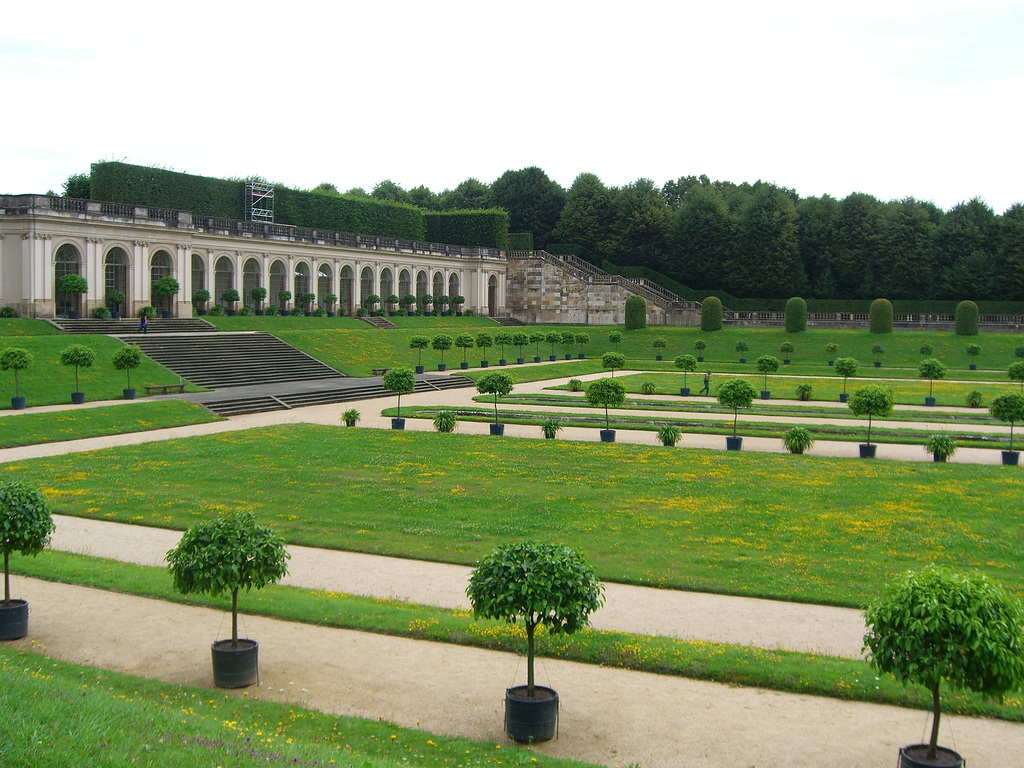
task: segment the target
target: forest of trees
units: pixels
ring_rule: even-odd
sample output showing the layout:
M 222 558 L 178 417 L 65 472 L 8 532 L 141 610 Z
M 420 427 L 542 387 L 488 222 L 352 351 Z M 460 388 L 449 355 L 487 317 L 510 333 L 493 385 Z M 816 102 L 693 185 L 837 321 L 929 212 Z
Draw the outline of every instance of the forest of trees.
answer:
M 763 182 L 737 184 L 689 175 L 659 187 L 645 178 L 621 187 L 606 187 L 596 175 L 582 172 L 567 191 L 548 177 L 542 169 L 534 167 L 506 172 L 489 186 L 473 178 L 438 194 L 422 186 L 407 191 L 387 179 L 368 193 L 358 188 L 347 193 L 406 202 L 431 210 L 502 207 L 510 214 L 510 232 L 532 232 L 536 247 L 569 250 L 598 265 L 607 259 L 618 265 L 644 265 L 694 289 L 726 291 L 740 297 L 784 298 L 795 295 L 827 299 L 923 299 L 1024 301 L 1024 205 L 1015 204 L 1000 216 L 978 198 L 944 211 L 931 203 L 912 199 L 884 202 L 864 193 L 852 193 L 840 201 L 829 196 L 801 198 L 794 190 Z

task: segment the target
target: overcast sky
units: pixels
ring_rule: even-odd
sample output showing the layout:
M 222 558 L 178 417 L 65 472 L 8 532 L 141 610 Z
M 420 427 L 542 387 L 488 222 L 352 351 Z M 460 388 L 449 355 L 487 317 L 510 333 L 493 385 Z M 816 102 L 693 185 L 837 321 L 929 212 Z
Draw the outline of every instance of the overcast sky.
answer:
M 764 180 L 795 189 L 802 197 L 866 192 L 886 201 L 911 196 L 947 208 L 978 195 L 999 213 L 1024 198 L 1024 3 L 993 0 L 861 0 L 857 2 L 559 2 L 326 2 L 136 2 L 50 0 L 37 3 L 5 3 L 0 32 L 1 94 L 0 193 L 59 192 L 70 173 L 87 173 L 91 162 L 111 159 L 218 177 L 260 176 L 300 189 L 331 181 L 338 189 L 371 188 L 388 177 L 407 189 L 422 184 L 438 192 L 473 176 L 488 184 L 507 170 L 537 165 L 567 189 L 580 172 L 594 172 L 610 187 L 648 177 L 659 185 L 681 176 L 702 174 L 735 182 Z

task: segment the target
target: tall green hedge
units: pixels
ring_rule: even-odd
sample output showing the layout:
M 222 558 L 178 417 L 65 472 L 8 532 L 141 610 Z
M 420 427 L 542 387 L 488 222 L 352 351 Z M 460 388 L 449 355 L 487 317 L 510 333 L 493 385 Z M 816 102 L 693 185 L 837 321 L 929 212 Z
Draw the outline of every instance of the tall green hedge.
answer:
M 243 181 L 212 178 L 116 162 L 92 163 L 90 181 L 90 198 L 94 200 L 191 211 L 197 215 L 233 219 L 244 219 L 245 194 Z
M 514 251 L 534 251 L 534 240 L 532 232 L 522 232 L 520 233 L 509 233 L 509 250 Z
M 432 242 L 505 249 L 509 248 L 509 217 L 507 212 L 502 209 L 489 209 L 487 210 L 460 210 L 445 212 L 429 212 L 425 213 L 426 231 L 426 240 Z
M 870 324 L 870 332 L 874 334 L 887 334 L 893 332 L 893 310 L 892 303 L 886 299 L 875 299 L 870 306 L 869 320 Z
M 799 333 L 807 330 L 807 304 L 805 300 L 799 297 L 792 297 L 787 302 L 785 308 L 785 327 L 787 333 Z
M 424 213 L 421 209 L 405 204 L 371 199 L 306 192 L 275 185 L 274 190 L 275 223 L 325 230 L 425 241 L 427 235 Z
M 585 252 L 585 246 L 575 243 L 547 243 L 546 250 L 550 253 L 560 255 L 566 254 L 580 256 Z
M 955 332 L 958 335 L 971 336 L 979 334 L 979 307 L 974 301 L 962 301 L 956 306 L 955 317 Z
M 635 295 L 629 295 L 625 302 L 625 313 L 624 324 L 626 330 L 635 330 L 645 328 L 647 323 L 647 306 L 646 302 L 642 297 Z
M 705 298 L 702 303 L 701 320 L 701 329 L 704 331 L 717 331 L 722 329 L 723 308 L 722 302 L 718 297 L 710 296 Z

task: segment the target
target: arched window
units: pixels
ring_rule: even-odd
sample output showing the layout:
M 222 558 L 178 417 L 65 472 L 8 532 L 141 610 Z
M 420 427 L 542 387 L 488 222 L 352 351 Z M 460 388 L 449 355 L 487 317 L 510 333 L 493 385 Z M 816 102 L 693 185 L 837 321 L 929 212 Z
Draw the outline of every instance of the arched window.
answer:
M 438 297 L 445 295 L 445 282 L 443 274 L 440 272 L 435 272 L 433 280 L 433 295 L 436 303 Z
M 353 269 L 347 265 L 342 268 L 340 276 L 339 305 L 339 314 L 351 314 L 352 309 L 355 300 L 353 295 L 354 283 L 354 276 Z
M 225 290 L 234 288 L 234 276 L 233 265 L 230 258 L 226 256 L 222 256 L 215 262 L 214 279 L 214 301 L 223 305 L 222 295 Z
M 394 289 L 393 272 L 388 268 L 381 270 L 380 281 L 380 294 L 382 302 L 386 302 L 387 297 L 394 294 Z M 392 307 L 384 307 L 389 310 L 395 309 Z
M 114 290 L 126 294 L 126 301 L 110 309 L 117 312 L 126 311 L 128 286 L 127 275 L 128 256 L 124 249 L 117 247 L 109 249 L 105 257 L 105 277 L 104 284 L 105 300 Z
M 293 289 L 293 298 L 296 303 L 295 306 L 299 306 L 303 303 L 303 294 L 310 293 L 310 271 L 308 265 L 303 262 L 298 262 L 295 266 L 294 272 Z
M 250 258 L 245 263 L 243 267 L 243 278 L 242 299 L 243 305 L 251 308 L 255 308 L 255 301 L 252 297 L 252 289 L 260 286 L 261 272 L 261 267 L 259 261 L 254 258 Z
M 460 284 L 458 275 L 453 273 L 449 278 L 449 287 L 448 294 L 453 303 L 455 296 L 460 295 Z
M 494 317 L 497 312 L 497 278 L 493 275 L 491 275 L 488 280 L 488 315 Z
M 320 264 L 317 270 L 317 304 L 325 308 L 327 303 L 325 299 L 326 295 L 332 293 L 333 272 L 330 266 L 325 264 Z
M 269 302 L 283 312 L 287 303 L 280 300 L 279 295 L 282 291 L 288 291 L 287 270 L 284 262 L 280 260 L 276 260 L 271 264 L 270 271 Z
M 399 274 L 399 288 L 397 294 L 401 300 L 407 295 L 412 293 L 411 277 L 410 272 L 406 269 L 402 269 Z
M 172 260 L 170 254 L 163 250 L 158 250 L 152 256 L 150 262 L 151 279 L 150 290 L 151 304 L 161 311 L 166 312 L 172 310 L 173 296 L 157 296 L 152 288 L 152 284 L 172 274 Z
M 371 267 L 364 267 L 360 275 L 360 305 L 365 307 L 367 297 L 374 293 L 373 286 L 374 286 L 373 273 Z
M 427 275 L 425 271 L 421 271 L 417 273 L 416 280 L 416 292 L 417 300 L 422 304 L 422 297 L 429 293 L 428 280 Z
M 193 253 L 191 257 L 192 287 L 193 292 L 202 289 L 209 290 L 207 286 L 205 262 L 201 255 Z
M 56 315 L 66 315 L 70 312 L 79 310 L 80 295 L 62 293 L 59 289 L 60 279 L 67 274 L 80 274 L 80 254 L 77 248 L 71 244 L 63 244 L 56 251 L 54 261 L 54 271 L 55 285 L 54 290 Z

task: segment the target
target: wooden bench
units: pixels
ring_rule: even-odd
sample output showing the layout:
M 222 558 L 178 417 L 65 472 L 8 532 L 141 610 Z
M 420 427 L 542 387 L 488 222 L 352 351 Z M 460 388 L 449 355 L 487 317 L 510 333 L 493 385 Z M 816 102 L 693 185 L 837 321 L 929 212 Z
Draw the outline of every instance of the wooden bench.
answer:
M 372 368 L 372 374 L 375 376 L 381 376 L 387 372 L 390 368 L 384 367 L 382 368 Z
M 154 385 L 145 385 L 146 393 L 148 395 L 155 394 L 159 389 L 159 394 L 167 395 L 172 392 L 183 393 L 186 385 L 183 383 L 178 384 Z

